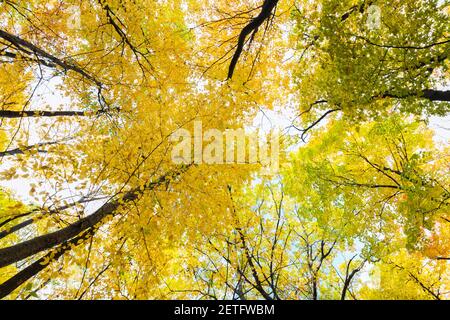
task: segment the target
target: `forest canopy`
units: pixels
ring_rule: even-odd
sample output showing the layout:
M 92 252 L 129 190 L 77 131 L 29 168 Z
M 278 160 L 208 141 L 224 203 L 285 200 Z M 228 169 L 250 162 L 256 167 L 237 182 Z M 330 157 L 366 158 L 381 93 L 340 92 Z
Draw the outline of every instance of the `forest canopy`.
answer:
M 138 0 L 1 0 L 0 5 L 0 299 L 232 299 L 301 300 L 420 299 L 443 300 L 450 299 L 450 151 L 449 147 L 450 79 L 450 1 L 435 0 L 296 0 L 160 1 Z

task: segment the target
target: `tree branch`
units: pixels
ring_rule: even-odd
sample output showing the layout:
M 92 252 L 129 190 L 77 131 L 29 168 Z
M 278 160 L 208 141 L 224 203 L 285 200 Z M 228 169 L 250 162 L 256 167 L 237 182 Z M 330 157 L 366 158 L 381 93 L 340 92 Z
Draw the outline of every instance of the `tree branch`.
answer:
M 251 33 L 256 34 L 257 30 L 263 23 L 266 20 L 270 17 L 278 2 L 278 0 L 264 0 L 260 13 L 247 24 L 242 30 L 239 36 L 238 41 L 235 52 L 230 63 L 228 73 L 227 80 L 232 78 L 235 69 L 238 61 L 242 53 L 247 38 Z

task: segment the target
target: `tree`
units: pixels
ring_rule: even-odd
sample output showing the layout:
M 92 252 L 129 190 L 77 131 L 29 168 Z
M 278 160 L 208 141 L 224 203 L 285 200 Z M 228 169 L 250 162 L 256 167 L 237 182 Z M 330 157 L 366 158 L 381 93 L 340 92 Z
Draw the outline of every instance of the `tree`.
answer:
M 345 118 L 357 120 L 383 116 L 393 109 L 418 115 L 446 115 L 449 110 L 450 92 L 441 86 L 448 82 L 449 22 L 448 3 L 433 0 L 429 1 L 340 1 L 327 0 L 314 2 L 300 2 L 293 13 L 297 22 L 298 49 L 300 57 L 297 69 L 298 79 L 298 89 L 303 93 L 300 105 L 301 116 L 307 124 L 301 133 L 305 134 L 321 120 L 332 113 L 343 112 Z M 377 20 L 375 24 L 370 24 L 373 19 Z

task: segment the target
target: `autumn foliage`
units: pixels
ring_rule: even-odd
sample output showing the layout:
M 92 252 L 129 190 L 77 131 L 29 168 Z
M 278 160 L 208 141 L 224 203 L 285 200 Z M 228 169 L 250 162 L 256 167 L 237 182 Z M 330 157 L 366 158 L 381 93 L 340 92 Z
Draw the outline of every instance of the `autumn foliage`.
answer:
M 432 299 L 450 299 L 450 162 L 448 117 L 450 110 L 450 7 L 447 1 L 429 0 L 364 1 L 360 0 L 238 0 L 218 1 L 82 0 L 3 0 L 0 5 L 0 298 L 11 299 Z M 278 150 L 279 170 L 268 175 L 259 161 L 230 161 L 222 163 L 175 162 L 171 154 L 178 141 L 172 138 L 180 129 L 193 131 L 200 120 L 205 130 L 258 132 L 268 149 Z M 278 142 L 267 139 L 275 128 L 281 132 Z

